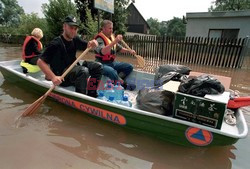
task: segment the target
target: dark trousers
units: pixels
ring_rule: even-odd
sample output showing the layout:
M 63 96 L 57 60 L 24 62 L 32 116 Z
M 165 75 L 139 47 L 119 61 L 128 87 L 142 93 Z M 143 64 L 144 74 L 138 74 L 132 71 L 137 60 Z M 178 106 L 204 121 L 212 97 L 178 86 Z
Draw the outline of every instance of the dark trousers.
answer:
M 132 64 L 122 62 L 114 61 L 110 63 L 102 63 L 103 65 L 103 75 L 108 77 L 115 82 L 115 81 L 119 80 L 119 78 L 118 74 L 122 73 L 124 74 L 123 77 L 120 77 L 124 80 L 133 70 L 133 68 Z
M 85 61 L 82 65 L 78 65 L 73 68 L 66 76 L 64 79 L 63 83 L 61 83 L 61 86 L 71 86 L 71 85 L 75 86 L 75 91 L 84 94 L 86 94 L 93 97 L 97 97 L 97 90 L 102 74 L 103 68 L 101 64 L 97 62 L 87 61 Z M 91 86 L 90 88 L 87 82 L 89 77 L 90 77 L 89 84 L 91 84 Z

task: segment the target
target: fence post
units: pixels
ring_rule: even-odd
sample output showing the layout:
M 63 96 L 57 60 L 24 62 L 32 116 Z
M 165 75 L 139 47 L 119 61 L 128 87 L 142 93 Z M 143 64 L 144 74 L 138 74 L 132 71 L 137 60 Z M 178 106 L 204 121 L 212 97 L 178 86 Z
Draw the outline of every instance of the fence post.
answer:
M 248 45 L 249 41 L 249 36 L 247 36 L 244 43 L 242 47 L 242 50 L 240 56 L 239 65 L 238 63 L 237 68 L 241 68 L 243 64 L 243 62 L 247 54 Z
M 165 40 L 165 36 L 164 34 L 162 41 L 161 46 L 162 44 L 161 48 L 161 52 L 160 56 L 161 54 L 160 59 L 162 61 L 164 61 L 163 57 L 164 59 L 164 46 Z

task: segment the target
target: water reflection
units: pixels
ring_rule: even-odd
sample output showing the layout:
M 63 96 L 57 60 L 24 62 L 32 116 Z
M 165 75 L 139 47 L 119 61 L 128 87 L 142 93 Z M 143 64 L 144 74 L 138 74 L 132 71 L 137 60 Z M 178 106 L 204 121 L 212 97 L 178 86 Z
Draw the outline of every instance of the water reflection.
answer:
M 113 168 L 152 168 L 157 169 L 166 168 L 205 168 L 212 168 L 215 166 L 222 169 L 231 168 L 232 165 L 230 159 L 235 159 L 235 155 L 231 152 L 236 148 L 234 146 L 211 148 L 199 148 L 195 149 L 171 144 L 129 131 L 102 121 L 94 119 L 76 111 L 71 111 L 71 117 L 69 120 L 69 112 L 57 109 L 53 111 L 60 118 L 60 122 L 56 121 L 50 124 L 49 128 L 53 128 L 48 133 L 53 137 L 52 141 L 54 145 L 66 151 L 79 158 L 85 159 L 101 166 Z M 197 165 L 194 167 L 194 163 Z

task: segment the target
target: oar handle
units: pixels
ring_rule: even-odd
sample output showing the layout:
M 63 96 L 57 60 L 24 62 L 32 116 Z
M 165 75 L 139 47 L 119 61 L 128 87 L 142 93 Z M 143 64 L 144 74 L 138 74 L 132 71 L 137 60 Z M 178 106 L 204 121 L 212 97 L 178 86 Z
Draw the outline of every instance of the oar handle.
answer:
M 143 58 L 140 56 L 136 54 L 132 55 L 135 56 L 137 59 L 140 66 L 142 65 L 143 68 L 145 63 L 145 62 Z M 127 43 L 122 40 L 121 41 L 122 43 L 127 49 L 132 50 L 127 44 Z
M 83 57 L 84 56 L 88 53 L 91 48 L 87 48 L 74 62 L 69 66 L 71 67 L 68 67 L 66 71 L 63 73 L 61 77 L 64 78 L 72 69 Z
M 127 49 L 132 50 L 127 44 L 125 41 L 121 40 L 122 43 Z M 135 54 L 134 54 L 135 57 L 139 56 Z
M 46 97 L 53 91 L 56 86 L 53 84 L 50 88 L 44 95 L 44 97 Z
M 121 40 L 122 43 L 127 49 L 132 50 L 127 44 L 124 40 Z
M 84 56 L 88 53 L 91 48 L 87 48 L 74 62 L 70 65 L 71 66 L 67 68 L 67 70 L 63 73 L 61 77 L 64 78 L 72 69 L 83 57 Z M 47 97 L 49 95 L 51 91 L 53 91 L 56 86 L 54 85 L 53 84 L 47 92 L 46 92 L 44 96 Z

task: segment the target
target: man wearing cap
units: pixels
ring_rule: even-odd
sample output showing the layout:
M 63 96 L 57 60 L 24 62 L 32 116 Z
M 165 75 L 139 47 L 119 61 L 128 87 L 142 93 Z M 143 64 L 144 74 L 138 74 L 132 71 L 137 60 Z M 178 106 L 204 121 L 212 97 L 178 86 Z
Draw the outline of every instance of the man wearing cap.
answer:
M 123 82 L 129 74 L 133 71 L 133 67 L 132 64 L 121 62 L 115 61 L 116 53 L 118 52 L 135 54 L 135 50 L 130 50 L 122 47 L 119 43 L 122 39 L 122 35 L 117 35 L 115 38 L 113 35 L 113 23 L 109 20 L 104 20 L 101 24 L 101 31 L 95 38 L 98 42 L 98 46 L 95 50 L 96 56 L 96 61 L 97 61 L 103 64 L 103 75 L 104 75 L 110 78 L 114 83 L 118 80 L 122 81 L 122 85 L 125 89 L 134 90 L 136 86 L 133 84 L 129 84 L 129 85 L 125 82 Z
M 44 52 L 41 56 L 37 63 L 37 64 L 45 74 L 47 79 L 52 81 L 54 85 L 58 85 L 66 87 L 71 85 L 75 86 L 75 91 L 84 94 L 86 94 L 93 97 L 97 97 L 97 93 L 96 90 L 98 86 L 98 82 L 100 81 L 102 74 L 103 67 L 99 62 L 84 61 L 82 65 L 78 64 L 68 73 L 64 79 L 61 78 L 61 76 L 66 69 L 76 60 L 76 54 L 77 50 L 84 50 L 88 47 L 95 48 L 98 44 L 96 40 L 92 40 L 88 42 L 81 39 L 77 36 L 78 24 L 75 17 L 71 16 L 67 16 L 64 21 L 63 26 L 63 32 L 60 36 L 53 39 L 49 44 Z M 87 80 L 91 75 L 91 86 L 87 86 Z

